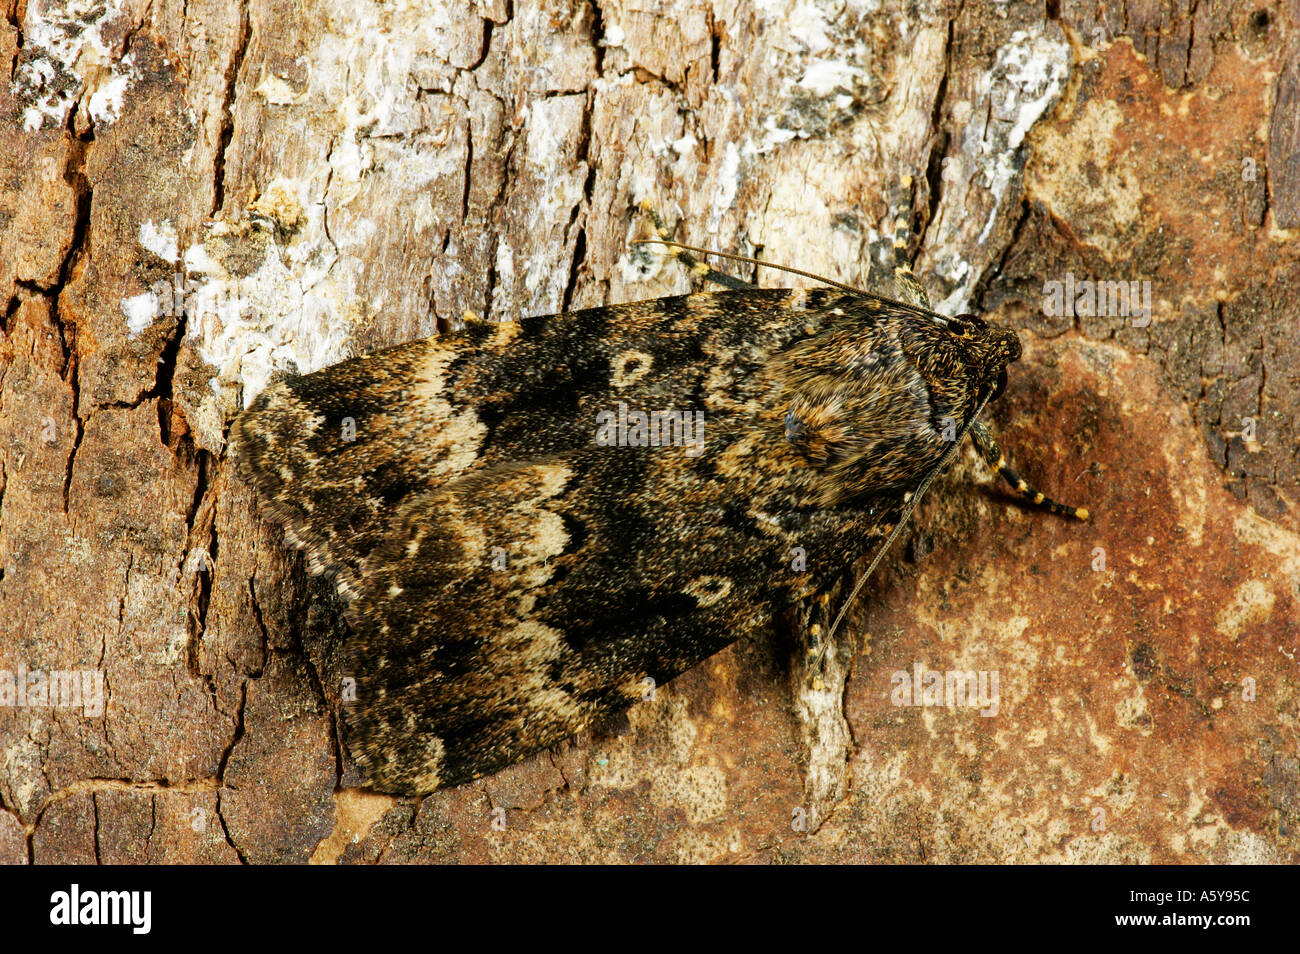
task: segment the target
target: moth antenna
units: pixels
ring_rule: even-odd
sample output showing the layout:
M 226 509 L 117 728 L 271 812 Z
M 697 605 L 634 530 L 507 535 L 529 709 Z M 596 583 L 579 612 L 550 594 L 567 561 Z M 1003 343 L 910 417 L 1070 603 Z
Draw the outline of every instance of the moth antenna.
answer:
M 855 294 L 878 297 L 853 286 L 838 282 L 798 268 L 762 261 L 749 257 L 692 246 L 666 239 L 642 239 L 632 244 L 660 244 L 703 255 L 719 257 L 734 261 L 770 268 L 802 276 Z
M 902 532 L 915 508 L 930 485 L 955 454 L 990 399 L 991 395 L 985 397 L 957 438 L 924 479 L 907 504 L 897 524 L 884 543 L 880 546 L 866 571 L 860 577 L 838 613 L 814 661 L 814 669 L 819 666 L 840 625 L 854 601 L 885 555 Z
M 707 256 L 713 256 L 781 271 L 802 276 L 851 293 L 860 296 L 894 305 L 907 310 L 924 314 L 930 317 L 946 329 L 951 326 L 951 319 L 929 309 L 860 289 L 798 268 L 760 260 L 749 257 L 688 245 L 667 239 L 657 238 L 635 240 L 630 244 L 660 244 Z

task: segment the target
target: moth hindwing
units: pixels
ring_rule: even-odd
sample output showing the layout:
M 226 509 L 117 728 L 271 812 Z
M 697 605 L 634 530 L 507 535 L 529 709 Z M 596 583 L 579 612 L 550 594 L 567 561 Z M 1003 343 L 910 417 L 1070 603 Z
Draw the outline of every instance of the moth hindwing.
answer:
M 640 699 L 649 678 L 660 685 L 833 582 L 898 523 L 906 495 L 932 473 L 1021 351 L 1015 332 L 838 289 L 802 291 L 754 290 L 700 293 L 497 324 L 477 323 L 456 334 L 408 343 L 271 386 L 231 426 L 232 451 L 239 466 L 314 571 L 329 574 L 346 598 L 356 701 L 344 707 L 349 748 L 379 790 L 418 794 L 494 772 Z

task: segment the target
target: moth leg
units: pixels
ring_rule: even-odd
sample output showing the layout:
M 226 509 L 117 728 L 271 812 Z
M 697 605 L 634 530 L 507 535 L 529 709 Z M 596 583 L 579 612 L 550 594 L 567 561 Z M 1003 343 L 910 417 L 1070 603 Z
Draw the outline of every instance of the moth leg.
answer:
M 1071 517 L 1081 520 L 1088 520 L 1090 515 L 1088 509 L 1069 506 L 1055 502 L 1033 487 L 1008 465 L 1006 459 L 989 427 L 981 421 L 975 421 L 971 428 L 971 435 L 977 450 L 988 465 L 997 471 L 1016 493 L 1029 503 L 1063 517 Z
M 929 309 L 931 304 L 926 290 L 912 270 L 907 254 L 911 233 L 911 214 L 914 179 L 910 174 L 904 174 L 892 183 L 889 190 L 888 205 L 890 218 L 889 233 L 876 242 L 872 257 L 873 273 L 878 268 L 882 277 L 873 290 L 902 302 Z
M 665 246 L 674 256 L 698 278 L 736 290 L 755 290 L 758 286 L 731 275 L 718 271 L 707 264 L 699 261 L 687 251 L 673 246 Z M 646 199 L 639 206 L 650 218 L 654 225 L 658 237 L 665 240 L 672 240 L 672 232 L 654 207 Z

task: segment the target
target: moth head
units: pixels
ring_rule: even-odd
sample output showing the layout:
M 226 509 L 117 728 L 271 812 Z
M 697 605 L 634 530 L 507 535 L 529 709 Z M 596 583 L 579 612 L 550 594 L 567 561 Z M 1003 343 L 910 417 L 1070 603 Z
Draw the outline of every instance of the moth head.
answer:
M 993 343 L 996 353 L 1003 363 L 1003 367 L 1018 360 L 1022 354 L 1022 345 L 1016 332 L 1010 328 L 993 326 L 988 328 L 988 336 Z
M 993 387 L 990 399 L 996 398 L 1004 390 L 1007 380 L 1006 366 L 1022 357 L 1022 346 L 1017 334 L 1013 329 L 990 324 L 981 317 L 973 314 L 964 314 L 948 320 L 948 330 L 953 334 L 968 341 L 975 360 L 985 369 Z

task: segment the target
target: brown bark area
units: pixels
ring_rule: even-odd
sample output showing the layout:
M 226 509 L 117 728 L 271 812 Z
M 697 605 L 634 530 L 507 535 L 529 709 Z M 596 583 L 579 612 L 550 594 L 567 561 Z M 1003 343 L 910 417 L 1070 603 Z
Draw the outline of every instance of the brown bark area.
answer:
M 10 66 L 0 104 L 0 668 L 102 672 L 104 710 L 0 705 L 0 860 L 13 862 L 564 861 L 1300 861 L 1296 651 L 1300 596 L 1300 344 L 1293 309 L 1300 292 L 1300 8 L 1290 3 L 1146 2 L 1029 4 L 753 4 L 683 0 L 358 4 L 122 0 L 99 7 L 0 0 L 0 63 Z M 644 198 L 679 224 L 678 237 L 868 283 L 870 245 L 889 226 L 888 183 L 914 173 L 917 268 L 935 300 L 1016 325 L 1027 349 L 992 417 L 1014 464 L 1052 495 L 1093 509 L 1092 524 L 1070 525 L 1016 507 L 973 458 L 941 481 L 851 618 L 839 704 L 809 716 L 792 634 L 778 632 L 733 646 L 632 709 L 623 729 L 588 734 L 483 781 L 412 801 L 368 794 L 337 739 L 339 605 L 304 569 L 222 458 L 224 425 L 267 378 L 446 329 L 467 310 L 502 318 L 653 297 L 690 288 L 680 268 L 637 269 L 627 249 Z M 929 668 L 1000 671 L 1000 713 L 891 705 L 892 673 Z M 1152 321 L 1044 315 L 1042 284 L 1077 277 L 1152 283 Z M 156 289 L 177 282 L 185 313 Z

